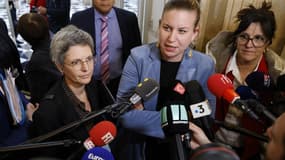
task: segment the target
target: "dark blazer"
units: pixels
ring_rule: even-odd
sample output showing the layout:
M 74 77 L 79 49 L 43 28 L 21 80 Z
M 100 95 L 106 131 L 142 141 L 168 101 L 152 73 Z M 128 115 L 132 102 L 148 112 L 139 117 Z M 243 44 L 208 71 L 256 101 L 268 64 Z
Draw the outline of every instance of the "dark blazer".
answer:
M 40 103 L 39 109 L 33 114 L 33 123 L 31 127 L 32 135 L 35 136 L 43 135 L 49 132 L 71 123 L 78 120 L 82 119 L 76 109 L 78 106 L 71 101 L 69 97 L 64 90 L 63 85 L 63 81 L 61 78 L 49 91 Z M 107 105 L 114 102 L 110 101 L 105 88 L 101 82 L 93 80 L 86 86 L 86 90 L 88 98 L 91 104 L 92 111 L 97 111 L 101 109 Z M 79 140 L 82 142 L 89 137 L 88 135 L 88 131 L 90 128 L 86 126 L 86 123 L 73 128 L 68 130 L 49 139 L 49 141 L 68 139 L 72 139 Z M 74 153 L 82 148 L 82 144 L 69 147 L 56 147 L 49 151 L 45 151 L 42 155 L 54 156 L 65 159 Z M 108 117 L 104 115 L 100 116 L 92 119 L 93 120 L 88 121 L 88 125 L 91 127 L 96 123 Z
M 141 39 L 139 27 L 137 18 L 135 14 L 129 11 L 124 10 L 119 8 L 113 7 L 115 11 L 118 21 L 122 39 L 122 55 L 123 53 L 122 62 L 123 66 L 124 65 L 130 53 L 130 50 L 135 47 L 141 45 Z M 94 41 L 94 44 L 96 44 L 95 30 L 94 13 L 95 11 L 93 7 L 82 11 L 77 12 L 72 15 L 71 21 L 70 23 L 87 32 L 91 35 Z M 117 91 L 120 79 L 120 77 L 117 78 L 112 80 L 107 84 L 115 98 Z
M 55 33 L 63 27 L 67 25 L 69 23 L 70 19 L 69 15 L 70 13 L 70 7 L 71 3 L 70 0 L 46 0 L 47 15 L 50 29 L 53 33 Z
M 48 91 L 55 83 L 61 77 L 61 73 L 58 70 L 55 65 L 52 61 L 49 54 L 50 49 L 50 40 L 43 40 L 36 45 L 32 46 L 32 48 L 34 51 L 29 62 L 28 62 L 26 66 L 25 73 L 30 90 L 31 94 L 31 101 L 32 103 L 39 102 Z

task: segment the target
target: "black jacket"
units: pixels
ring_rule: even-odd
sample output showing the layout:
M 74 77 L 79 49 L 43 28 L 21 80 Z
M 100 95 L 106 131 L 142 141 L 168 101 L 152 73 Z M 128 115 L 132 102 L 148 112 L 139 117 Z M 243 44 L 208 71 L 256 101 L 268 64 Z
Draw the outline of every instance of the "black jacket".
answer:
M 33 122 L 31 130 L 33 135 L 36 136 L 47 134 L 49 132 L 71 123 L 82 119 L 76 110 L 76 106 L 69 98 L 64 91 L 63 84 L 63 80 L 59 80 L 45 96 L 40 103 L 40 107 L 33 115 Z M 102 85 L 100 81 L 92 80 L 86 87 L 87 95 L 91 105 L 92 111 L 98 111 L 103 108 L 107 105 L 113 103 L 108 96 L 106 88 Z M 71 139 L 78 140 L 82 142 L 88 138 L 88 127 L 86 127 L 86 123 L 79 125 L 72 128 L 54 136 L 48 139 L 48 141 Z M 66 147 L 56 147 L 46 151 L 41 154 L 44 155 L 52 156 L 65 159 L 79 150 L 80 154 L 81 152 L 82 144 Z M 91 126 L 104 119 L 108 119 L 109 115 L 101 115 L 87 122 L 89 126 Z M 82 156 L 81 154 L 78 155 Z

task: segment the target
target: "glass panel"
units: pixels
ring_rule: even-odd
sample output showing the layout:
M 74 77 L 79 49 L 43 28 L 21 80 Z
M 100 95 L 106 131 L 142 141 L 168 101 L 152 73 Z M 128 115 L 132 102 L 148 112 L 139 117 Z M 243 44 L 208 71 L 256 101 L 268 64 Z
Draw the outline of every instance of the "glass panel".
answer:
M 139 5 L 138 2 L 140 1 L 137 0 L 124 0 L 123 7 L 124 9 L 134 12 L 138 17 L 139 8 L 138 10 L 139 6 L 138 8 Z

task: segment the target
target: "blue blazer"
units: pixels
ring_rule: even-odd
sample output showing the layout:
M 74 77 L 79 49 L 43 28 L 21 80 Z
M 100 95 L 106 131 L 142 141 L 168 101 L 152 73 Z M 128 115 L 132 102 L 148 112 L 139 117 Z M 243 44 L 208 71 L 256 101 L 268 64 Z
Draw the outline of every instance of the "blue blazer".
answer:
M 128 101 L 128 99 L 134 92 L 134 90 L 138 83 L 143 81 L 145 77 L 146 78 L 151 78 L 159 82 L 160 80 L 160 69 L 161 63 L 160 52 L 154 43 L 138 47 L 133 49 L 125 65 L 122 75 L 117 95 L 117 99 L 119 102 Z M 191 49 L 189 48 L 185 50 L 183 59 L 178 70 L 176 78 L 184 83 L 185 83 L 191 80 L 197 80 L 201 85 L 205 93 L 206 97 L 209 101 L 212 108 L 212 115 L 216 114 L 215 113 L 215 98 L 209 91 L 207 87 L 207 83 L 208 77 L 214 73 L 215 66 L 213 60 L 208 56 Z M 126 113 L 120 117 L 120 121 L 124 128 L 135 132 L 143 135 L 160 138 L 164 138 L 164 134 L 161 127 L 160 118 L 160 112 L 156 111 L 157 100 L 158 98 L 158 93 L 155 96 L 144 102 L 144 110 L 132 110 Z M 142 159 L 143 155 L 142 147 L 143 143 L 142 141 L 130 140 L 133 146 L 128 148 L 133 149 L 132 153 L 136 154 L 129 157 L 137 159 L 138 160 Z M 135 139 L 139 139 L 141 138 L 133 138 Z
M 123 61 L 123 65 L 130 53 L 130 50 L 135 47 L 141 45 L 141 39 L 140 32 L 136 15 L 134 13 L 118 8 L 114 7 L 115 12 L 118 20 L 119 26 L 121 32 L 123 47 L 122 45 Z M 71 21 L 70 23 L 87 32 L 91 35 L 94 41 L 94 44 L 96 44 L 95 31 L 95 24 L 94 19 L 95 21 L 94 13 L 95 11 L 93 7 L 82 11 L 77 12 L 72 15 Z

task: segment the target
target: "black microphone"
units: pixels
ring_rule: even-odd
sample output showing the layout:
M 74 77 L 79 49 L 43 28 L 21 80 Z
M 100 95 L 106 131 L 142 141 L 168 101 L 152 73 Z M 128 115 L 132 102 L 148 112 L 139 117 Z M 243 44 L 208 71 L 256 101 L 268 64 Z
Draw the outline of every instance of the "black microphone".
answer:
M 190 143 L 189 126 L 189 117 L 184 102 L 185 97 L 184 95 L 185 89 L 181 81 L 177 80 L 172 81 L 174 82 L 169 83 L 169 85 L 165 87 L 161 87 L 160 93 L 161 93 L 160 97 L 162 100 L 162 109 L 160 110 L 161 116 L 161 125 L 166 137 L 168 137 L 172 140 L 171 142 L 176 146 L 175 151 L 173 150 L 172 149 L 173 155 L 177 155 L 179 160 L 184 160 L 186 156 L 186 152 L 184 152 L 183 142 L 184 143 L 186 144 L 187 149 Z M 182 141 L 181 135 L 183 135 L 184 133 L 184 140 Z
M 124 113 L 130 109 L 132 105 L 137 104 L 142 101 L 146 101 L 147 100 L 157 93 L 158 93 L 159 89 L 159 84 L 154 80 L 149 78 L 145 78 L 143 82 L 139 83 L 135 89 L 134 94 L 129 98 L 129 102 L 124 102 L 126 103 L 122 105 L 113 109 L 111 113 L 112 117 L 116 117 L 115 118 Z
M 276 86 L 277 84 L 277 88 L 280 92 L 281 91 L 285 92 L 285 74 L 281 75 L 277 78 Z
M 214 120 L 213 120 L 215 124 L 216 124 L 226 129 L 242 134 L 248 136 L 252 137 L 264 142 L 269 142 L 269 138 L 267 136 L 261 135 L 258 134 L 252 131 L 248 130 L 244 128 L 239 127 L 239 126 L 227 123 L 222 121 Z
M 163 130 L 166 135 L 183 134 L 185 134 L 189 129 L 189 119 L 185 105 L 184 101 L 185 97 L 184 95 L 185 89 L 181 81 L 177 80 L 174 80 L 174 81 L 170 83 L 170 85 L 165 87 L 161 87 L 161 96 L 162 102 L 162 109 L 160 110 L 161 116 L 161 125 Z
M 191 112 L 193 118 L 193 122 L 199 126 L 205 133 L 210 140 L 214 140 L 214 134 L 212 128 L 211 128 L 209 123 L 211 122 L 209 118 L 210 118 L 211 112 L 211 108 L 208 101 L 205 96 L 203 89 L 199 83 L 199 82 L 195 80 L 191 80 L 185 84 L 186 92 L 186 99 L 187 107 L 189 104 L 189 108 Z
M 243 101 L 244 99 L 249 108 L 253 109 L 256 113 L 265 115 L 271 122 L 273 122 L 277 119 L 276 118 L 271 112 L 267 110 L 265 106 L 257 100 L 257 95 L 254 94 L 255 92 L 251 90 L 248 86 L 239 86 L 236 90 L 236 91 L 240 96 Z
M 246 101 L 249 107 L 254 109 L 257 113 L 261 114 L 261 113 L 265 115 L 267 118 L 271 120 L 271 122 L 273 122 L 277 119 L 276 118 L 271 112 L 266 109 L 268 107 L 266 107 L 262 104 L 256 100 L 254 99 L 247 99 Z
M 189 119 L 186 108 L 184 104 L 172 102 L 171 104 L 167 105 L 167 104 L 162 108 L 160 112 L 161 114 L 161 125 L 166 137 L 170 137 L 172 141 L 174 138 L 174 143 L 176 147 L 175 151 L 173 149 L 173 154 L 174 152 L 178 155 L 179 160 L 185 160 L 185 156 L 184 148 L 182 142 L 181 135 L 185 134 L 189 132 Z M 187 147 L 186 145 L 187 149 L 190 142 L 188 138 L 189 141 Z M 190 136 L 186 137 L 189 138 Z
M 276 90 L 276 87 L 273 80 L 270 75 L 264 73 L 259 71 L 255 71 L 251 73 L 246 77 L 245 81 L 249 87 L 253 90 L 257 92 L 261 92 L 274 91 Z

